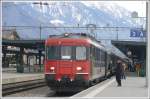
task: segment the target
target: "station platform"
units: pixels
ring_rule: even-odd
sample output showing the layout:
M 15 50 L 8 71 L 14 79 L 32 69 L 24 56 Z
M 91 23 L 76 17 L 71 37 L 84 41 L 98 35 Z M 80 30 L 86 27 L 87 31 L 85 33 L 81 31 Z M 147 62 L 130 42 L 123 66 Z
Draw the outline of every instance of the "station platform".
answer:
M 132 77 L 127 77 L 126 80 L 122 79 L 122 86 L 120 87 L 117 86 L 117 83 L 115 77 L 112 77 L 112 78 L 105 81 L 96 85 L 85 90 L 80 92 L 81 93 L 76 94 L 70 98 L 80 97 L 87 98 L 96 98 L 98 97 L 103 98 L 101 97 L 106 98 L 117 98 L 121 97 L 121 99 L 124 98 L 135 98 L 136 96 L 136 99 L 149 99 L 148 96 L 148 89 L 149 88 L 145 87 L 145 83 L 146 79 L 145 77 L 138 77 L 130 76 Z
M 11 73 L 9 72 L 14 73 L 16 72 L 16 68 L 2 68 L 2 72 L 5 73 L 3 72 Z
M 20 82 L 33 80 L 40 79 L 44 79 L 44 73 L 23 73 L 9 72 L 2 72 L 2 84 L 6 84 Z

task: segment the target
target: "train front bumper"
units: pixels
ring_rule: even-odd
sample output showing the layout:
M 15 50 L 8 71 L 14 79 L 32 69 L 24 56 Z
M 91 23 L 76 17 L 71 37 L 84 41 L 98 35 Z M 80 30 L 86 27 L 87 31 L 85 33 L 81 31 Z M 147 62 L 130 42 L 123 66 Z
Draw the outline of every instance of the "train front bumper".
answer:
M 53 87 L 88 87 L 89 85 L 89 80 L 85 80 L 83 76 L 84 75 L 79 75 L 79 74 L 75 76 L 75 78 L 76 79 L 72 80 L 66 76 L 62 77 L 60 81 L 56 80 L 55 79 L 55 75 L 50 74 L 46 74 L 45 77 L 46 81 L 48 86 L 52 88 Z

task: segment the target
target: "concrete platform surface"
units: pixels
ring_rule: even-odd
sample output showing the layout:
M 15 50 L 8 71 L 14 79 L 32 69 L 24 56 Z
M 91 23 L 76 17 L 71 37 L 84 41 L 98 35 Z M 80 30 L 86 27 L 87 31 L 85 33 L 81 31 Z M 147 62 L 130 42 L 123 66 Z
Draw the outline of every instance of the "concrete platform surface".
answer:
M 44 73 L 10 73 L 6 72 L 8 73 L 4 72 L 2 74 L 2 84 L 6 84 L 19 82 L 33 80 L 39 79 L 43 79 L 44 77 Z
M 127 77 L 127 79 L 126 80 L 122 80 L 122 87 L 118 87 L 116 82 L 115 77 L 112 78 L 96 85 L 87 89 L 88 90 L 85 90 L 73 96 L 72 97 L 72 98 L 77 97 L 89 98 L 93 97 L 97 98 L 95 97 L 112 98 L 110 97 L 117 98 L 122 97 L 122 98 L 124 97 L 129 98 L 134 97 L 142 99 L 148 99 L 148 89 L 149 88 L 145 87 L 145 78 L 143 77 Z
M 2 72 L 16 72 L 16 68 L 2 68 Z

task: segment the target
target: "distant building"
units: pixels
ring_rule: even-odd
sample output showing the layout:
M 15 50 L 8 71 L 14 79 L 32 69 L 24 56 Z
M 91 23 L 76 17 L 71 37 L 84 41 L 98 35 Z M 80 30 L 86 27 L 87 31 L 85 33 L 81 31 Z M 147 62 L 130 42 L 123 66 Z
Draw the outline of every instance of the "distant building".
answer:
M 20 40 L 20 38 L 16 30 L 12 29 L 14 30 L 2 30 L 2 39 L 5 40 Z
M 16 30 L 14 29 L 9 29 L 5 30 L 6 29 L 2 30 L 2 40 L 20 40 L 20 38 Z M 9 67 L 14 64 L 14 62 L 15 54 L 7 53 L 5 53 L 5 60 L 4 57 L 4 49 L 3 52 L 3 58 L 2 56 L 3 60 L 3 64 L 2 67 Z M 18 48 L 13 46 L 7 46 L 6 49 L 9 50 L 18 50 Z

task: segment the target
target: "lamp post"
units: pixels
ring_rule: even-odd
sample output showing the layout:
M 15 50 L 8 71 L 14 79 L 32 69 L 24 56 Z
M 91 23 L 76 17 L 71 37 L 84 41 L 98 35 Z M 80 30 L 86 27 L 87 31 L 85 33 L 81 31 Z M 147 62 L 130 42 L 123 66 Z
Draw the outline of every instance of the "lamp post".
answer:
M 149 39 L 148 37 L 150 37 L 150 4 L 150 0 L 148 0 L 146 3 L 146 18 L 147 16 L 146 25 L 147 35 L 147 43 L 148 41 L 147 46 L 147 50 L 146 54 L 147 52 L 146 63 L 146 87 L 150 86 L 148 85 L 149 81 L 148 77 L 149 79 L 149 73 L 150 59 L 150 51 L 149 53 L 150 49 L 150 43 L 149 45 L 150 41 L 150 38 Z
M 41 11 L 42 13 L 43 5 L 48 5 L 50 4 L 46 3 L 39 1 L 41 2 L 33 2 L 33 4 L 37 5 L 41 5 L 40 6 Z M 39 52 L 39 62 L 40 72 L 41 70 L 41 56 L 42 50 L 41 52 L 41 48 L 40 45 L 38 50 Z M 40 33 L 40 39 L 41 41 L 41 36 L 42 30 L 41 21 L 40 23 L 40 27 L 39 25 Z

